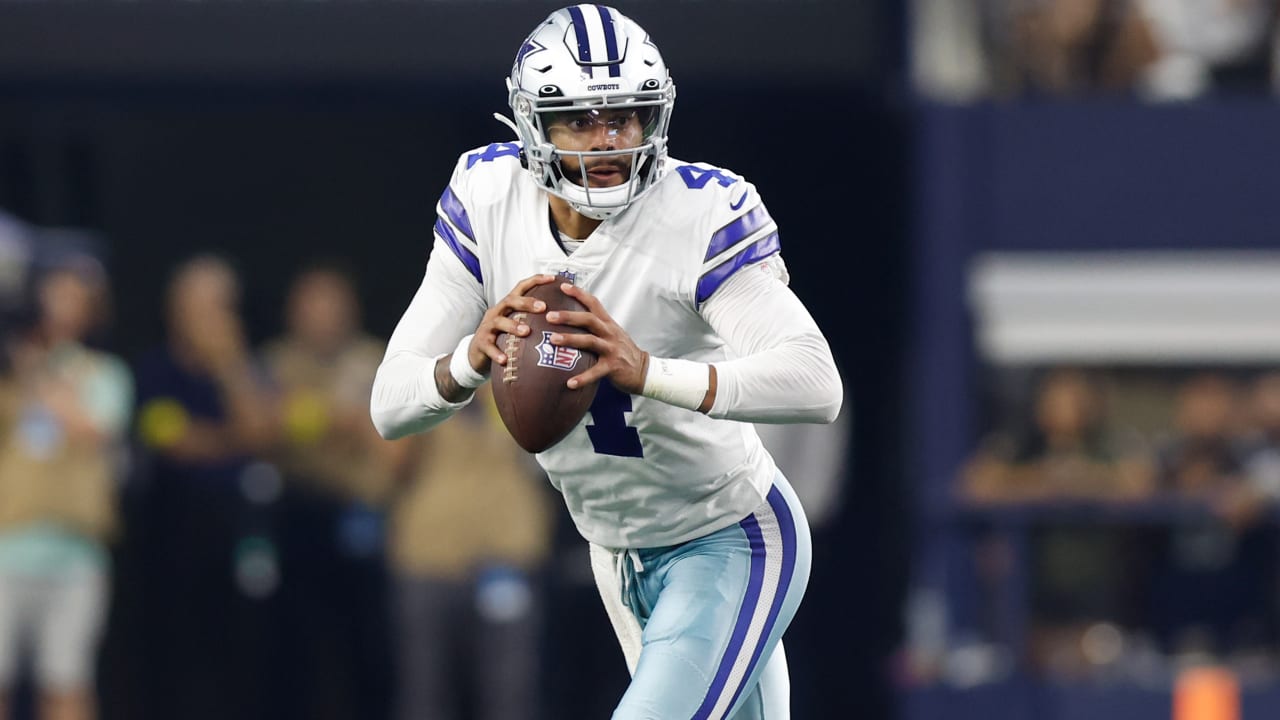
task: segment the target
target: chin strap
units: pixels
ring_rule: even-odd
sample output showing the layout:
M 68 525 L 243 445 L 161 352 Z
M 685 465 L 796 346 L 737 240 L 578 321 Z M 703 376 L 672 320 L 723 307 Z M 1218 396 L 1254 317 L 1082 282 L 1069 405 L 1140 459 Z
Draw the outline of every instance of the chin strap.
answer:
M 493 117 L 500 122 L 512 130 L 516 135 L 518 141 L 520 138 L 520 134 L 518 129 L 513 120 L 499 113 L 494 113 Z
M 517 143 L 522 141 L 520 133 L 514 121 L 507 117 L 499 113 L 494 113 L 493 117 L 511 130 L 516 136 Z M 523 146 L 519 153 L 520 164 L 526 169 L 529 169 L 529 162 Z

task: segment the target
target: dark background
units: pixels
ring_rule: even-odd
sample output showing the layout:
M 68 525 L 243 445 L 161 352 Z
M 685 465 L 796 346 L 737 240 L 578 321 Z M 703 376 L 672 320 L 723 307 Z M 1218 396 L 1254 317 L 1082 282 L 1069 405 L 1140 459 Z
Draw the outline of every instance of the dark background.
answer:
M 459 153 L 510 134 L 489 115 L 506 111 L 503 80 L 520 39 L 557 4 L 541 2 L 283 2 L 0 2 L 0 206 L 40 225 L 90 227 L 107 241 L 117 306 L 110 346 L 131 357 L 160 338 L 160 292 L 170 267 L 198 250 L 217 250 L 234 259 L 246 276 L 248 320 L 255 340 L 276 332 L 284 286 L 295 268 L 315 257 L 344 257 L 358 269 L 370 329 L 387 336 L 420 279 L 431 238 L 434 204 Z M 616 5 L 646 27 L 664 53 L 679 90 L 672 130 L 672 155 L 726 166 L 755 182 L 778 222 L 794 287 L 831 339 L 853 401 L 852 469 L 843 507 L 833 524 L 816 532 L 814 579 L 787 641 L 798 718 L 889 717 L 892 704 L 886 678 L 887 658 L 899 635 L 901 595 L 906 576 L 906 497 L 901 475 L 901 372 L 906 315 L 908 114 L 902 105 L 901 4 L 892 1 L 621 2 Z M 104 716 L 126 718 L 130 693 L 139 692 L 118 637 L 130 633 L 126 618 L 106 652 L 125 666 L 103 674 Z M 589 687 L 593 670 L 584 666 L 580 684 Z

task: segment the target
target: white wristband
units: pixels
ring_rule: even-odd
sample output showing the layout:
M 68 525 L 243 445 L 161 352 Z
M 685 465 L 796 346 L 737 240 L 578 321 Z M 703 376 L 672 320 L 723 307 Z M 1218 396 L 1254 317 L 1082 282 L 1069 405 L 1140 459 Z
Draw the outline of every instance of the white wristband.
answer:
M 469 363 L 469 347 L 474 334 L 463 337 L 453 352 L 450 361 L 449 367 L 450 373 L 456 383 L 463 388 L 472 389 L 478 388 L 488 379 L 486 375 L 475 370 Z
M 702 405 L 709 387 L 709 369 L 706 363 L 678 359 L 656 358 L 651 355 L 641 395 L 679 407 L 696 410 Z

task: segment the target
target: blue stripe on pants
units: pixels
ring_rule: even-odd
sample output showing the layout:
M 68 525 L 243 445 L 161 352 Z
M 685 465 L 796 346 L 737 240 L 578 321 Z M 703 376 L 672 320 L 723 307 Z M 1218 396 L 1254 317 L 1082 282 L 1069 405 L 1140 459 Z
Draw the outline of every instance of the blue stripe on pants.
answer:
M 811 551 L 807 522 L 786 480 L 780 476 L 764 504 L 738 524 L 675 547 L 635 550 L 644 568 L 636 572 L 629 562 L 621 565 L 622 578 L 603 583 L 601 591 L 616 594 L 627 588 L 621 599 L 642 628 L 640 653 L 631 685 L 614 714 L 614 720 L 702 720 L 761 720 L 756 684 L 796 611 L 807 584 Z M 751 717 L 736 717 L 731 714 L 739 709 Z

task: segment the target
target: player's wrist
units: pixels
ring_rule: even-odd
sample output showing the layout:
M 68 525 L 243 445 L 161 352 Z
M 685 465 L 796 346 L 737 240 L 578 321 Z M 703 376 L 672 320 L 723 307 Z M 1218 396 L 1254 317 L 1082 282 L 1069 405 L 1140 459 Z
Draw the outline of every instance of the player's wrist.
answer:
M 679 359 L 650 357 L 648 359 L 641 395 L 690 410 L 698 410 L 702 405 L 710 386 L 710 367 L 705 363 Z
M 470 390 L 477 388 L 488 379 L 488 375 L 474 369 L 470 363 L 469 356 L 469 350 L 474 334 L 462 338 L 453 352 L 449 362 L 449 369 L 450 375 L 459 386 Z

